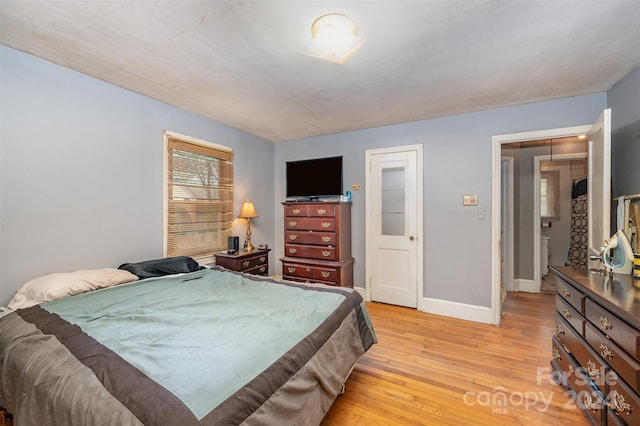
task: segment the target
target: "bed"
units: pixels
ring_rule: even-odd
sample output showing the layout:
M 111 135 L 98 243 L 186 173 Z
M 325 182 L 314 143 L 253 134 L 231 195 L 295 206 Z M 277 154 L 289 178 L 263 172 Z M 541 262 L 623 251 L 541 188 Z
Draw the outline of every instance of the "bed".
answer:
M 69 276 L 57 276 L 55 290 L 25 297 L 0 316 L 0 405 L 13 414 L 15 425 L 256 425 L 318 425 L 341 391 L 348 376 L 358 360 L 377 340 L 361 296 L 353 289 L 291 282 L 237 273 L 216 267 L 178 273 L 164 273 L 145 279 L 123 269 L 105 271 L 130 274 L 105 281 L 86 279 L 79 285 Z

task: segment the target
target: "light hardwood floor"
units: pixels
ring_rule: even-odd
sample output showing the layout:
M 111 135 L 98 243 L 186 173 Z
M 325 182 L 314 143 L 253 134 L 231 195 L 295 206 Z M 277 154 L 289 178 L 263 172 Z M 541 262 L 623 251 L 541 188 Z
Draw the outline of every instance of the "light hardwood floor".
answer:
M 504 303 L 502 324 L 498 327 L 428 314 L 411 309 L 376 303 L 367 304 L 378 339 L 377 343 L 359 361 L 347 382 L 345 393 L 338 397 L 321 425 L 515 425 L 591 425 L 587 416 L 576 407 L 575 400 L 561 387 L 550 382 L 551 338 L 555 330 L 554 309 L 554 295 L 547 294 L 509 293 Z

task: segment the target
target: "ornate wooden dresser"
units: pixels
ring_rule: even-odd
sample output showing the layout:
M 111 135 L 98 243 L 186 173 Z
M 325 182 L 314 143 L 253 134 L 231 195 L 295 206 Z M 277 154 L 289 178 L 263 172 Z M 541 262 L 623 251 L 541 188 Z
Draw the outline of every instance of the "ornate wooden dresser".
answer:
M 556 329 L 552 341 L 552 368 L 556 382 L 563 385 L 574 399 L 575 403 L 586 412 L 595 425 L 640 425 L 640 280 L 634 280 L 632 276 L 616 274 L 609 276 L 570 267 L 551 267 L 557 273 L 556 288 Z
M 284 202 L 284 251 L 285 255 L 282 259 L 283 279 L 305 282 L 315 282 L 338 286 L 353 287 L 353 257 L 351 257 L 351 202 Z

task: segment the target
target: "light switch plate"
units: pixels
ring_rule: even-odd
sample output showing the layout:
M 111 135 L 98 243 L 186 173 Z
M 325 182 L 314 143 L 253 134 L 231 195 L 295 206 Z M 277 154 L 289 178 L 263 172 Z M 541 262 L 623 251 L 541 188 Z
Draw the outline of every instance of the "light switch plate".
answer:
M 465 194 L 467 195 L 463 195 L 463 206 L 477 206 L 478 204 L 478 198 L 477 194 Z

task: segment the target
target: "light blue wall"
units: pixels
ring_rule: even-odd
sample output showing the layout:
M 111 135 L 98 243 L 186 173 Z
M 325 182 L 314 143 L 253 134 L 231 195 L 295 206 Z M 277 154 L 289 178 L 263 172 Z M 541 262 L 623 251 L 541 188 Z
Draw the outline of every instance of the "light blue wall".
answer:
M 612 111 L 612 196 L 616 196 L 640 193 L 640 68 L 636 68 L 608 91 L 608 104 Z
M 270 268 L 281 274 L 283 219 L 281 202 L 284 198 L 284 163 L 289 160 L 335 155 L 345 156 L 344 186 L 360 183 L 363 190 L 353 192 L 352 231 L 356 286 L 365 286 L 364 159 L 366 149 L 415 144 L 425 145 L 424 207 L 425 297 L 490 307 L 491 223 L 491 139 L 492 135 L 586 124 L 593 122 L 606 106 L 607 95 L 602 93 L 324 136 L 274 144 L 259 138 L 2 46 L 0 50 L 1 127 L 0 169 L 0 304 L 6 304 L 17 287 L 30 278 L 54 271 L 113 266 L 128 261 L 162 256 L 162 129 L 166 129 L 228 146 L 235 150 L 236 211 L 248 195 L 255 203 L 260 217 L 252 222 L 253 242 L 268 242 L 273 249 Z M 475 210 L 461 208 L 461 195 L 471 193 L 479 194 L 479 208 L 485 208 L 487 220 L 477 220 Z M 234 233 L 244 235 L 244 224 L 235 224 Z
M 285 161 L 342 154 L 344 158 L 344 176 L 345 188 L 357 182 L 362 185 L 361 191 L 353 191 L 352 224 L 352 253 L 355 259 L 354 270 L 354 284 L 364 288 L 365 278 L 365 212 L 364 207 L 365 149 L 416 144 L 424 144 L 424 270 L 424 297 L 487 307 L 491 306 L 491 148 L 493 135 L 592 124 L 606 107 L 606 93 L 589 95 L 446 117 L 403 124 L 310 138 L 276 144 L 275 161 L 275 191 L 276 201 L 284 200 L 284 175 Z M 276 258 L 283 256 L 283 207 L 276 204 Z M 462 207 L 462 194 L 478 194 L 478 207 L 486 210 L 486 220 L 477 220 L 477 209 Z
M 0 305 L 6 305 L 18 287 L 29 279 L 43 274 L 86 268 L 116 267 L 124 262 L 163 257 L 162 211 L 163 207 L 163 129 L 225 145 L 234 150 L 235 210 L 239 210 L 242 200 L 248 196 L 254 201 L 260 217 L 251 223 L 254 242 L 274 241 L 273 143 L 140 95 L 86 76 L 0 45 L 1 130 L 0 159 Z M 246 231 L 244 224 L 236 221 L 233 233 L 243 236 Z

